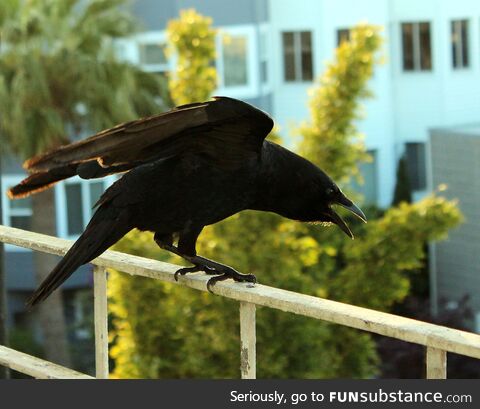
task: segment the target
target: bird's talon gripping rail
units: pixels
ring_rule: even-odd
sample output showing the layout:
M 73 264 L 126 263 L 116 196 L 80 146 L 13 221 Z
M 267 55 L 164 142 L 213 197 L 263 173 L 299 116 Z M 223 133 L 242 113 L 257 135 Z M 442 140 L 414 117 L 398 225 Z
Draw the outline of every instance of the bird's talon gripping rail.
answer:
M 242 286 L 232 282 L 217 283 L 214 293 L 240 302 L 241 378 L 256 378 L 255 325 L 255 311 L 257 305 L 305 316 L 378 334 L 426 346 L 426 354 L 427 378 L 446 378 L 446 351 L 480 359 L 480 335 L 444 327 L 399 316 L 258 284 L 251 288 L 252 282 Z M 94 302 L 97 378 L 104 378 L 108 376 L 108 334 L 106 276 L 105 268 L 114 268 L 125 273 L 147 277 L 175 284 L 174 274 L 180 266 L 108 250 L 92 262 L 96 267 L 94 273 Z M 72 245 L 71 241 L 0 225 L 0 240 L 5 243 L 43 252 L 63 255 Z M 24 365 L 16 352 L 0 346 L 0 364 L 8 366 L 35 377 L 78 376 L 75 374 L 43 366 L 44 370 L 38 373 L 38 365 Z M 202 274 L 183 277 L 177 284 L 201 291 L 207 291 L 206 286 L 209 276 Z

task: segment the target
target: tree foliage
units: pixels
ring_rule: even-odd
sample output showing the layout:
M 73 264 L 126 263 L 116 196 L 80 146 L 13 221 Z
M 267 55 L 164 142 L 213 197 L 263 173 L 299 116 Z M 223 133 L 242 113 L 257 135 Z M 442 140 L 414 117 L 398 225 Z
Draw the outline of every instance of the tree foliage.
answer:
M 82 130 L 96 130 L 158 111 L 159 107 L 156 99 L 162 92 L 162 85 L 159 79 L 131 64 L 117 60 L 115 55 L 114 40 L 133 34 L 135 23 L 124 7 L 127 0 L 8 0 L 0 2 L 0 25 L 2 48 L 0 56 L 0 108 L 2 115 L 0 130 L 12 151 L 22 157 L 29 157 L 67 142 L 70 136 L 77 134 Z
M 405 272 L 418 267 L 422 263 L 424 242 L 441 238 L 462 219 L 455 204 L 439 197 L 431 196 L 415 204 L 404 204 L 386 211 L 384 215 L 363 225 L 346 216 L 358 239 L 352 241 L 336 228 L 294 222 L 269 213 L 246 211 L 205 229 L 198 244 L 198 253 L 234 266 L 243 272 L 256 274 L 261 283 L 304 293 L 387 311 L 394 302 L 402 300 L 408 293 L 409 281 Z M 167 284 L 116 275 L 112 291 L 118 338 L 112 353 L 117 363 L 115 375 L 119 377 L 237 377 L 239 360 L 238 305 L 231 301 Z M 354 124 L 360 109 L 359 99 L 368 97 L 367 83 L 375 64 L 381 41 L 377 27 L 362 25 L 353 30 L 351 43 L 344 43 L 314 89 L 310 102 L 311 121 L 302 125 L 301 152 L 340 180 L 346 182 L 356 171 L 358 162 L 368 159 Z M 299 378 L 372 377 L 376 372 L 378 361 L 373 340 L 369 334 L 343 327 L 267 309 L 259 308 L 257 321 L 258 376 L 268 378 Z M 168 256 L 156 249 L 149 238 L 132 232 L 118 249 L 165 260 Z
M 136 23 L 128 13 L 125 0 L 1 0 L 0 5 L 0 109 L 2 117 L 0 121 L 0 132 L 1 136 L 0 153 L 5 149 L 21 158 L 27 158 L 69 142 L 70 138 L 109 127 L 115 124 L 157 112 L 162 108 L 157 101 L 163 90 L 162 83 L 156 76 L 142 71 L 139 67 L 120 61 L 115 54 L 115 40 L 133 34 Z M 64 320 L 62 296 L 58 291 L 39 307 L 37 318 L 41 323 L 46 357 L 50 360 L 69 366 Z M 51 235 L 56 235 L 55 199 L 53 189 L 35 195 L 32 199 L 32 230 Z M 36 280 L 41 283 L 58 262 L 53 256 L 36 252 L 34 257 Z
M 396 178 L 396 183 L 394 191 L 394 195 L 392 205 L 397 205 L 403 202 L 412 203 L 412 191 L 407 166 L 407 162 L 404 154 L 399 160 L 397 169 Z
M 311 91 L 309 107 L 310 111 L 310 122 L 303 124 L 300 129 L 302 140 L 300 148 L 301 154 L 323 168 L 337 182 L 346 182 L 350 177 L 358 174 L 358 163 L 369 160 L 361 136 L 356 128 L 356 121 L 361 118 L 361 100 L 372 96 L 367 84 L 372 75 L 375 63 L 381 62 L 377 52 L 381 46 L 382 41 L 378 28 L 368 25 L 360 25 L 351 31 L 351 40 L 342 42 L 336 50 L 335 60 L 327 65 L 325 73 L 321 76 L 318 86 Z
M 193 9 L 180 11 L 180 18 L 169 22 L 167 28 L 167 34 L 171 49 L 171 54 L 175 55 L 177 59 L 176 70 L 169 80 L 170 93 L 175 105 L 180 105 L 195 101 L 203 101 L 208 99 L 216 86 L 217 80 L 216 68 L 212 65 L 215 59 L 215 42 L 216 30 L 211 27 L 212 19 L 198 13 Z

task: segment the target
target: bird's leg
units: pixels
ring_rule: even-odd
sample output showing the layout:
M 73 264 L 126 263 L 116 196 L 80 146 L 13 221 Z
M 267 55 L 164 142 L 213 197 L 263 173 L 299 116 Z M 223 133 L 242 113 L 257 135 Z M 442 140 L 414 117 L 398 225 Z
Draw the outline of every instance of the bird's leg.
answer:
M 178 280 L 178 276 L 181 275 L 185 275 L 189 273 L 197 272 L 202 271 L 209 275 L 214 275 L 218 274 L 215 270 L 209 267 L 200 265 L 201 264 L 195 264 L 194 266 L 181 268 L 174 273 L 174 278 L 177 282 Z M 188 260 L 185 256 L 181 256 L 187 259 Z
M 172 235 L 161 235 L 155 232 L 154 240 L 160 248 L 171 252 L 183 258 L 188 260 L 188 256 L 182 252 L 176 247 L 173 244 L 173 239 Z M 192 267 L 188 267 L 182 268 L 178 270 L 174 273 L 174 279 L 178 282 L 178 275 L 184 275 L 190 273 L 202 271 L 210 275 L 218 274 L 215 270 L 203 265 L 192 263 L 195 265 Z
M 196 240 L 201 230 L 190 234 L 181 234 L 177 248 L 172 244 L 173 240 L 165 240 L 163 236 L 155 234 L 154 240 L 161 248 L 180 256 L 195 265 L 194 266 L 180 269 L 175 273 L 175 279 L 178 280 L 178 275 L 182 275 L 193 272 L 203 271 L 211 275 L 216 274 L 217 276 L 210 279 L 207 283 L 207 289 L 211 292 L 214 285 L 219 281 L 223 281 L 230 278 L 238 282 L 245 282 L 256 283 L 256 278 L 254 275 L 241 273 L 231 267 L 203 257 L 196 254 L 195 246 Z

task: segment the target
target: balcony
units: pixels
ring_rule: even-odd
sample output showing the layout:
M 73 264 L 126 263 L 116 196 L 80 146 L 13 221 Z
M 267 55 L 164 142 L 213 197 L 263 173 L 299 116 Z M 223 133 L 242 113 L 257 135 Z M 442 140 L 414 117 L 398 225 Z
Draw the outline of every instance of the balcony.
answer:
M 241 379 L 256 379 L 256 334 L 255 313 L 257 305 L 322 320 L 425 346 L 426 350 L 426 379 L 446 379 L 447 351 L 480 359 L 480 335 L 436 325 L 395 315 L 257 284 L 254 288 L 249 288 L 244 284 L 229 282 L 218 282 L 215 287 L 215 294 L 235 300 L 239 302 L 241 348 L 239 353 Z M 198 274 L 180 277 L 179 282 L 174 281 L 174 273 L 180 266 L 113 251 L 107 251 L 92 262 L 94 266 L 94 297 L 96 372 L 96 378 L 103 379 L 108 378 L 109 371 L 108 365 L 107 277 L 106 268 L 114 268 L 125 273 L 142 276 L 169 282 L 207 292 L 206 286 L 209 276 Z M 0 364 L 36 378 L 67 378 L 84 379 L 92 377 L 0 345 Z M 62 255 L 73 245 L 71 241 L 0 225 L 0 241 L 9 244 L 47 253 Z

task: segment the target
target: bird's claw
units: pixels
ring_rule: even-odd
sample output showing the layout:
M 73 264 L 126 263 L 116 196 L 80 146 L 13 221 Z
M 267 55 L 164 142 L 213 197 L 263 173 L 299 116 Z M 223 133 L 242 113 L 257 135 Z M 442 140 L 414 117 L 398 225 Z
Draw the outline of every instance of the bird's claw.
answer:
M 196 266 L 182 268 L 178 270 L 174 273 L 174 278 L 178 283 L 178 279 L 179 275 L 185 275 L 189 273 L 192 273 L 202 271 L 209 275 L 212 275 L 217 274 L 216 270 L 207 266 L 195 265 Z
M 185 274 L 201 271 L 201 267 L 197 266 L 192 266 L 194 267 L 188 267 L 182 268 L 178 270 L 174 273 L 174 277 L 175 281 L 178 281 L 178 276 L 181 275 L 187 275 Z
M 256 276 L 252 274 L 243 274 L 239 272 L 234 269 L 227 266 L 221 265 L 217 268 L 198 264 L 191 267 L 185 267 L 178 270 L 174 273 L 174 278 L 176 282 L 181 274 L 182 276 L 190 273 L 202 271 L 209 275 L 215 275 L 215 277 L 210 278 L 207 282 L 207 288 L 209 292 L 213 293 L 212 288 L 217 282 L 226 280 L 230 278 L 237 282 L 247 282 L 252 284 L 256 284 Z
M 230 278 L 237 282 L 248 282 L 254 284 L 256 283 L 256 276 L 252 274 L 243 274 L 236 271 L 232 269 L 231 272 L 227 270 L 221 273 L 223 274 L 213 277 L 207 281 L 207 289 L 210 293 L 214 293 L 212 289 L 215 284 L 220 281 L 223 281 Z

